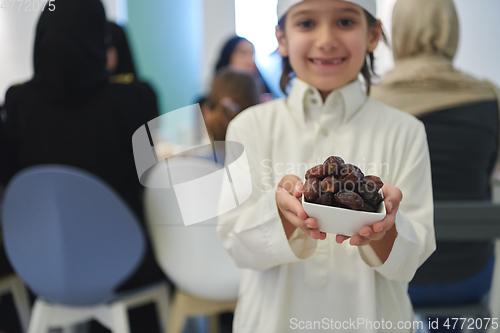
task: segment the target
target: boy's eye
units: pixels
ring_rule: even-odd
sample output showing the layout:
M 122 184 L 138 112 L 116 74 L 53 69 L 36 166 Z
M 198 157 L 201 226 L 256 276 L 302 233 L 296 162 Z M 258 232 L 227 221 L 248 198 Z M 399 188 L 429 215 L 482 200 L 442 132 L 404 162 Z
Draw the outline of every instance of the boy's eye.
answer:
M 354 21 L 350 19 L 341 19 L 338 21 L 338 25 L 342 27 L 349 27 L 353 25 L 354 23 Z
M 305 20 L 300 22 L 299 21 L 298 26 L 302 28 L 307 28 L 305 29 L 313 27 L 314 25 L 313 21 L 309 20 Z

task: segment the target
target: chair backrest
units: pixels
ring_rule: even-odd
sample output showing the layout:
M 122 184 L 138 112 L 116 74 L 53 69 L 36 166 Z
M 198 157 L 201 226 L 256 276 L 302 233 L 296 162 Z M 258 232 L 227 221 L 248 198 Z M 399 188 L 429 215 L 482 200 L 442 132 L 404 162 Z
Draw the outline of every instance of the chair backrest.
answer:
M 157 261 L 160 266 L 180 290 L 201 298 L 213 300 L 233 300 L 237 298 L 240 278 L 240 272 L 227 252 L 223 249 L 216 232 L 217 219 L 213 218 L 190 226 L 184 226 L 181 213 L 174 189 L 170 188 L 147 188 L 145 192 L 145 214 L 151 240 Z M 221 169 L 215 163 L 208 160 L 191 157 L 169 159 L 168 165 L 170 174 L 175 174 L 177 178 L 193 181 Z M 163 166 L 157 164 L 149 175 L 161 183 L 161 177 L 168 177 Z M 192 210 L 200 209 L 203 205 L 199 203 L 192 202 Z M 219 194 L 214 192 L 214 196 Z
M 490 201 L 437 201 L 434 205 L 434 216 L 435 234 L 437 240 L 456 241 L 471 241 L 492 240 L 496 238 L 500 238 L 500 203 L 494 203 Z
M 130 275 L 139 264 L 144 254 L 145 244 L 144 235 L 136 218 L 128 207 L 108 185 L 90 173 L 73 167 L 58 165 L 42 165 L 24 169 L 13 178 L 6 189 L 2 223 L 6 252 L 15 270 L 31 289 L 39 295 L 53 302 L 69 305 L 88 305 L 107 301 L 113 294 L 113 289 Z
M 467 241 L 479 241 L 500 239 L 500 204 L 487 201 L 459 201 L 439 202 L 434 203 L 434 214 L 435 234 L 437 240 L 454 241 L 460 242 Z M 499 315 L 498 310 L 500 306 L 500 269 L 496 266 L 490 293 L 490 303 L 496 307 L 490 315 L 488 305 L 481 301 L 475 303 L 443 305 L 435 306 L 417 306 L 414 308 L 415 312 L 425 317 L 437 317 L 456 316 L 472 318 L 479 318 L 494 317 Z M 500 258 L 495 258 L 495 266 L 499 264 Z

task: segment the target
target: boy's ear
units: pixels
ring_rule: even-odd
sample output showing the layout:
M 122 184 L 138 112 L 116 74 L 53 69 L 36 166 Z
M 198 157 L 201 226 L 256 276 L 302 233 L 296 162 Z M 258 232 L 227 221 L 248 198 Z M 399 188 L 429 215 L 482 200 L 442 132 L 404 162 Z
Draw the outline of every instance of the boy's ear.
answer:
M 382 28 L 382 24 L 380 20 L 377 20 L 375 26 L 371 27 L 369 30 L 368 40 L 367 49 L 368 52 L 374 52 L 382 36 L 382 32 L 383 32 Z
M 288 50 L 285 36 L 284 31 L 283 32 L 277 24 L 276 27 L 276 37 L 279 45 L 278 46 L 278 51 L 281 55 L 283 57 L 288 57 Z

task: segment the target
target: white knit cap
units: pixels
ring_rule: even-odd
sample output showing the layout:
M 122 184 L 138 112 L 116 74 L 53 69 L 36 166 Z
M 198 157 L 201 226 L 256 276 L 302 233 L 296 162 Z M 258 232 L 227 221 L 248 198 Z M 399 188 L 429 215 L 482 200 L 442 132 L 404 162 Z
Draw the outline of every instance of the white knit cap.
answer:
M 278 0 L 277 12 L 278 14 L 278 21 L 287 13 L 290 8 L 305 0 Z M 341 0 L 343 1 L 347 1 L 358 5 L 364 9 L 374 17 L 376 17 L 376 0 Z

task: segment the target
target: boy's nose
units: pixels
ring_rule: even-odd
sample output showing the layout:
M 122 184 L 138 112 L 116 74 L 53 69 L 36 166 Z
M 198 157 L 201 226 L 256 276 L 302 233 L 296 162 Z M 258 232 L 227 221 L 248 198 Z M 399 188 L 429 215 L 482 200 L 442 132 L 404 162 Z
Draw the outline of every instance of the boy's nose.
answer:
M 326 51 L 337 48 L 338 46 L 338 40 L 336 35 L 331 27 L 329 27 L 325 26 L 320 29 L 318 29 L 318 35 L 317 33 L 316 43 L 317 47 Z

